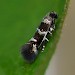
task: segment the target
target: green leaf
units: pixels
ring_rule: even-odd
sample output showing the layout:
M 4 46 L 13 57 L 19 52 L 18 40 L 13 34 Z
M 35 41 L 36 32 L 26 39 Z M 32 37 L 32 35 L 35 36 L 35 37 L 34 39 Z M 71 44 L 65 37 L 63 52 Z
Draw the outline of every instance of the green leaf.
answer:
M 0 3 L 0 75 L 44 75 L 45 71 L 52 56 L 55 51 L 56 45 L 59 39 L 63 23 L 66 12 L 68 6 L 69 0 L 30 0 L 32 1 L 28 0 L 1 0 Z M 43 17 L 49 12 L 51 11 L 56 11 L 59 17 L 57 21 L 56 22 L 56 28 L 51 38 L 50 39 L 50 40 L 45 49 L 43 53 L 42 51 L 38 56 L 35 62 L 31 64 L 25 63 L 20 54 L 20 49 L 23 44 L 27 42 L 28 42 L 28 41 L 34 34 Z

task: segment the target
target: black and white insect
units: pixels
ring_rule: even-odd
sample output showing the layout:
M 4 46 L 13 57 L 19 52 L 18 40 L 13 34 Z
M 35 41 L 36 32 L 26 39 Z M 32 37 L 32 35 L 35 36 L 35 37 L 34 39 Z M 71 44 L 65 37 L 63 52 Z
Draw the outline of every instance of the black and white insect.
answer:
M 49 41 L 47 37 L 47 35 L 52 35 L 53 30 L 54 32 L 55 26 L 55 21 L 58 17 L 56 12 L 52 11 L 53 12 L 48 13 L 43 19 L 40 25 L 37 29 L 34 35 L 29 41 L 29 42 L 22 46 L 21 53 L 24 59 L 28 61 L 29 62 L 33 62 L 36 58 L 39 52 L 40 47 L 41 48 L 43 52 L 45 47 L 45 42 Z

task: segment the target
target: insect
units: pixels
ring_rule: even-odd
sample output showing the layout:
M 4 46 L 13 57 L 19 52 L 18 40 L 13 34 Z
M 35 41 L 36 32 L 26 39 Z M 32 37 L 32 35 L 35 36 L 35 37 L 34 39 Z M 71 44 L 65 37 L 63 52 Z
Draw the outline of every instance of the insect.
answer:
M 36 59 L 37 56 L 40 51 L 39 50 L 41 47 L 42 51 L 44 51 L 45 45 L 45 43 L 49 41 L 47 37 L 47 35 L 52 35 L 52 33 L 55 28 L 55 21 L 58 17 L 57 13 L 53 11 L 49 13 L 43 18 L 43 19 L 40 24 L 40 25 L 37 29 L 34 35 L 29 41 L 29 42 L 22 46 L 21 51 L 21 53 L 24 59 L 29 62 L 31 63 L 32 62 Z

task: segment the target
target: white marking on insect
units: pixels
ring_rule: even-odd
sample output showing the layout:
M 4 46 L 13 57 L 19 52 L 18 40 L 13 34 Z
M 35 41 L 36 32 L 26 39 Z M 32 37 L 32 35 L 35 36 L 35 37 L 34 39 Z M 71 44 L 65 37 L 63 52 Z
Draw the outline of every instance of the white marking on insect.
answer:
M 51 31 L 48 31 L 48 33 L 52 35 Z
M 37 40 L 32 37 L 30 40 L 31 41 L 37 42 Z
M 44 32 L 40 31 L 41 30 L 37 28 L 37 30 L 40 35 L 44 35 L 48 33 L 44 31 L 42 31 Z
M 37 50 L 36 44 L 33 44 L 33 47 L 32 52 L 33 50 L 36 55 L 38 53 Z
M 45 48 L 45 46 L 42 47 Z
M 42 50 L 44 51 L 44 47 Z
M 43 22 L 50 25 L 51 24 L 51 20 L 50 22 L 47 18 L 43 20 Z
M 55 29 L 51 28 L 50 27 L 50 31 L 53 31 Z

